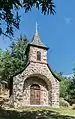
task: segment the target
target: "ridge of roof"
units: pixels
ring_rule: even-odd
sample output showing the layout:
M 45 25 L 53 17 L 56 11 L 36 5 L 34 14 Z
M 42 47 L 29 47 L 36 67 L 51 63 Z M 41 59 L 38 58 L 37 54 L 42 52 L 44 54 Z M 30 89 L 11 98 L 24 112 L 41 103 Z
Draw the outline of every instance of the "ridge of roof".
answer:
M 61 80 L 56 73 L 54 73 L 48 63 L 47 65 L 51 72 L 54 77 L 59 81 L 61 81 Z
M 31 42 L 30 45 L 33 45 L 41 47 L 47 48 L 47 46 L 43 44 L 41 40 L 40 39 L 39 33 L 37 32 L 35 32 Z
M 59 81 L 60 81 L 62 80 L 58 77 L 59 76 L 55 74 L 52 70 L 48 63 L 47 64 L 47 65 L 53 76 Z M 20 71 L 15 74 L 16 75 L 11 76 L 11 78 L 10 79 L 19 74 L 23 72 L 27 67 L 30 63 L 29 61 L 26 66 Z M 37 61 L 37 63 L 38 63 L 38 62 Z

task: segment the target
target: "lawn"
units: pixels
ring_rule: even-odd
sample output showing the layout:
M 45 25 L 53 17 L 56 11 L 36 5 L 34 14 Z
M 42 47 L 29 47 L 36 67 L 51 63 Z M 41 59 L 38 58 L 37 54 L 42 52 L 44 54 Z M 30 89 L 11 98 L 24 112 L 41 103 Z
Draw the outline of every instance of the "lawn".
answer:
M 75 110 L 72 110 L 67 108 L 53 109 L 48 108 L 44 107 L 46 108 L 40 107 L 31 107 L 31 108 L 17 109 L 18 110 L 12 109 L 6 110 L 0 109 L 0 119 L 75 119 Z
M 56 112 L 57 112 L 61 115 L 66 115 L 75 117 L 75 110 L 68 108 L 62 108 L 64 107 L 57 109 L 51 109 Z

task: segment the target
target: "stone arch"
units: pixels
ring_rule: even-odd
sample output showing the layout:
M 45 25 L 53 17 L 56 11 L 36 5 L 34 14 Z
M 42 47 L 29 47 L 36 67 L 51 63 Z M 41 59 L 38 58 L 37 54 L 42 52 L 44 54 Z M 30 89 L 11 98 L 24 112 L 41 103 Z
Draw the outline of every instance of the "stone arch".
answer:
M 30 89 L 32 85 L 39 85 L 40 87 L 40 105 L 43 105 L 41 106 L 46 105 L 51 105 L 52 99 L 51 100 L 52 96 L 51 97 L 52 93 L 52 89 L 51 82 L 49 79 L 48 80 L 46 76 L 39 74 L 34 74 L 29 76 L 24 80 L 23 91 L 26 97 L 28 97 L 28 104 L 30 104 Z

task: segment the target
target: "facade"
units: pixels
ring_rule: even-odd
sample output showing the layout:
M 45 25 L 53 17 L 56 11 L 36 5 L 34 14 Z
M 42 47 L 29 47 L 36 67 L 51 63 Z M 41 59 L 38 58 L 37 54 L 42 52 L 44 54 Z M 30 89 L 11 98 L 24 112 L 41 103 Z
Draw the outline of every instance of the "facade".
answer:
M 24 70 L 17 75 L 13 77 L 13 79 L 11 81 L 13 85 L 12 86 L 12 90 L 13 92 L 11 96 L 10 95 L 11 102 L 14 106 L 15 108 L 29 106 L 48 106 L 54 108 L 59 108 L 59 84 L 60 80 L 52 71 L 47 62 L 47 53 L 48 49 L 41 41 L 38 32 L 36 31 L 33 37 L 32 41 L 28 46 L 26 52 L 28 57 L 27 64 Z

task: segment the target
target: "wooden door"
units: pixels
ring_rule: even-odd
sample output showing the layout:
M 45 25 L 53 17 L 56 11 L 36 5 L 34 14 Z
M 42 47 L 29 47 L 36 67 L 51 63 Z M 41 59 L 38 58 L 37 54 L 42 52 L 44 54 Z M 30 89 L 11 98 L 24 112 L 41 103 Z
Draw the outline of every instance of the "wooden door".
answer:
M 30 104 L 33 105 L 40 105 L 40 89 L 39 85 L 35 84 L 33 84 L 30 89 Z

